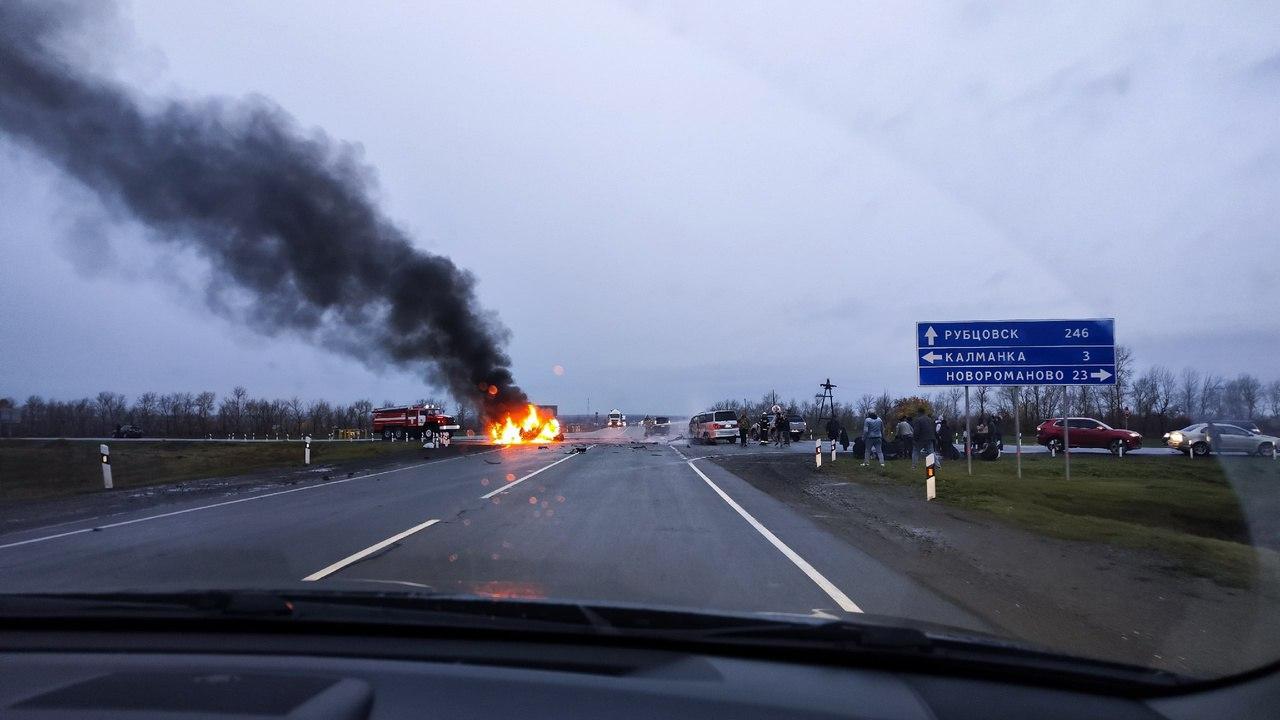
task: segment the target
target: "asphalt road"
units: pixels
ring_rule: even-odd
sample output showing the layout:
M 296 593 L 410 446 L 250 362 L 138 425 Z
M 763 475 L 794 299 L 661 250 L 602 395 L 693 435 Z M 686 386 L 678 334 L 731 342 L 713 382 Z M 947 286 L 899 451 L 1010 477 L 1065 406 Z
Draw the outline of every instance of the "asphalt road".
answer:
M 814 519 L 791 509 L 702 457 L 714 452 L 769 452 L 773 450 L 638 443 L 640 428 L 602 431 L 580 439 L 593 444 L 585 454 L 567 454 L 568 446 L 504 448 L 485 453 L 427 462 L 321 484 L 269 489 L 215 501 L 206 499 L 0 535 L 0 587 L 6 592 L 178 588 L 278 588 L 298 585 L 377 589 L 416 588 L 440 592 L 587 600 L 742 611 L 840 615 L 861 612 L 899 616 L 986 631 L 984 622 L 818 526 Z

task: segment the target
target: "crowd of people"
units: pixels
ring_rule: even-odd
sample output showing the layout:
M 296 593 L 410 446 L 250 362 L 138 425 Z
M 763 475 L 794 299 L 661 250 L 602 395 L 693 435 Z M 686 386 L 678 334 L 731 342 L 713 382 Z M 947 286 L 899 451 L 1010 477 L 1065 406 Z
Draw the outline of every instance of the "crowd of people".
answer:
M 885 420 L 872 410 L 862 421 L 861 434 L 851 441 L 848 430 L 838 418 L 830 418 L 825 425 L 826 439 L 841 446 L 847 452 L 852 444 L 855 455 L 863 458 L 862 466 L 869 466 L 873 458 L 884 467 L 886 459 L 909 458 L 913 468 L 931 453 L 935 454 L 935 462 L 940 466 L 944 459 L 959 459 L 964 453 L 956 445 L 958 435 L 963 446 L 965 438 L 964 428 L 957 431 L 943 415 L 932 417 L 925 407 L 919 407 L 913 416 L 901 415 L 892 427 L 892 437 L 886 427 Z M 743 448 L 753 441 L 763 445 L 790 446 L 793 437 L 789 413 L 777 411 L 763 414 L 754 421 L 744 412 L 738 419 L 739 439 Z M 972 436 L 973 455 L 986 459 L 998 459 L 1003 449 L 1003 431 L 1006 418 L 1001 410 L 979 419 Z

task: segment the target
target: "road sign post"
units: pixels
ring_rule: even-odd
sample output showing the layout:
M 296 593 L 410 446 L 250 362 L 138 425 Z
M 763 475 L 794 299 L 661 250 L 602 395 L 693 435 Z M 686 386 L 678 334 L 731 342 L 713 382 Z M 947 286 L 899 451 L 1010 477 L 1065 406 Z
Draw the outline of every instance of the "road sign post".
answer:
M 304 439 L 305 443 L 304 456 L 304 465 L 310 465 L 311 449 L 311 436 L 305 436 Z
M 1021 387 L 1014 387 L 1014 413 L 1016 445 L 1016 467 L 1018 479 L 1022 479 L 1021 457 L 1022 453 L 1020 424 L 1021 406 L 1021 399 L 1020 397 Z
M 1069 386 L 1063 385 L 1063 442 L 1065 479 L 1070 481 L 1070 459 L 1069 426 Z
M 815 464 L 817 468 L 821 468 L 822 464 L 821 440 L 816 438 L 815 443 Z
M 968 475 L 972 476 L 972 436 L 970 412 L 969 391 L 969 386 L 965 385 L 965 453 L 967 461 L 967 471 Z

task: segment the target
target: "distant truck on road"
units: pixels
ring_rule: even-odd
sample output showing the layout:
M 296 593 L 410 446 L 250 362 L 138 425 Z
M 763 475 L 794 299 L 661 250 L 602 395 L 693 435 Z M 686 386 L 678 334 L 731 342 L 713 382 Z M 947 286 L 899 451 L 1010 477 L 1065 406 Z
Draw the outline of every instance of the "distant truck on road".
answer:
M 617 409 L 613 409 L 608 416 L 608 427 L 626 427 L 626 416 Z
M 432 405 L 408 405 L 377 408 L 372 411 L 372 431 L 375 436 L 380 435 L 383 440 L 422 440 L 427 436 L 435 437 L 446 433 L 450 438 L 460 427 L 452 416 L 445 414 L 439 407 Z

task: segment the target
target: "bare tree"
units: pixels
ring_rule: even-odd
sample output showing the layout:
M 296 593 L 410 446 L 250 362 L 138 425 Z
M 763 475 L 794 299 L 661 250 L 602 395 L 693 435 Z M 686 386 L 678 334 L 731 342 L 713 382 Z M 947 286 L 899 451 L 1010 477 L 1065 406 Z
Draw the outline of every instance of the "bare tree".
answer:
M 876 399 L 874 395 L 868 393 L 864 393 L 859 398 L 856 408 L 857 417 L 866 417 L 874 408 Z
M 1201 377 L 1199 371 L 1192 368 L 1184 368 L 1179 379 L 1177 402 L 1183 414 L 1193 420 L 1200 416 L 1197 404 L 1200 399 Z
M 1268 385 L 1267 392 L 1267 396 L 1270 409 L 1270 415 L 1274 418 L 1280 418 L 1280 380 L 1274 380 Z
M 211 428 L 210 423 L 214 411 L 216 395 L 211 391 L 204 391 L 195 396 L 194 402 L 195 412 L 198 422 L 198 427 L 197 429 L 199 434 L 208 434 Z
M 1200 395 L 1200 411 L 1204 419 L 1222 415 L 1223 378 L 1211 373 L 1205 376 L 1201 384 Z
M 992 399 L 989 386 L 976 386 L 973 392 L 973 399 L 978 403 L 978 418 L 985 418 L 987 414 L 986 410 L 988 402 Z
M 1254 419 L 1263 399 L 1263 385 L 1257 378 L 1248 373 L 1243 373 L 1235 379 L 1241 408 L 1246 414 L 1246 419 Z

